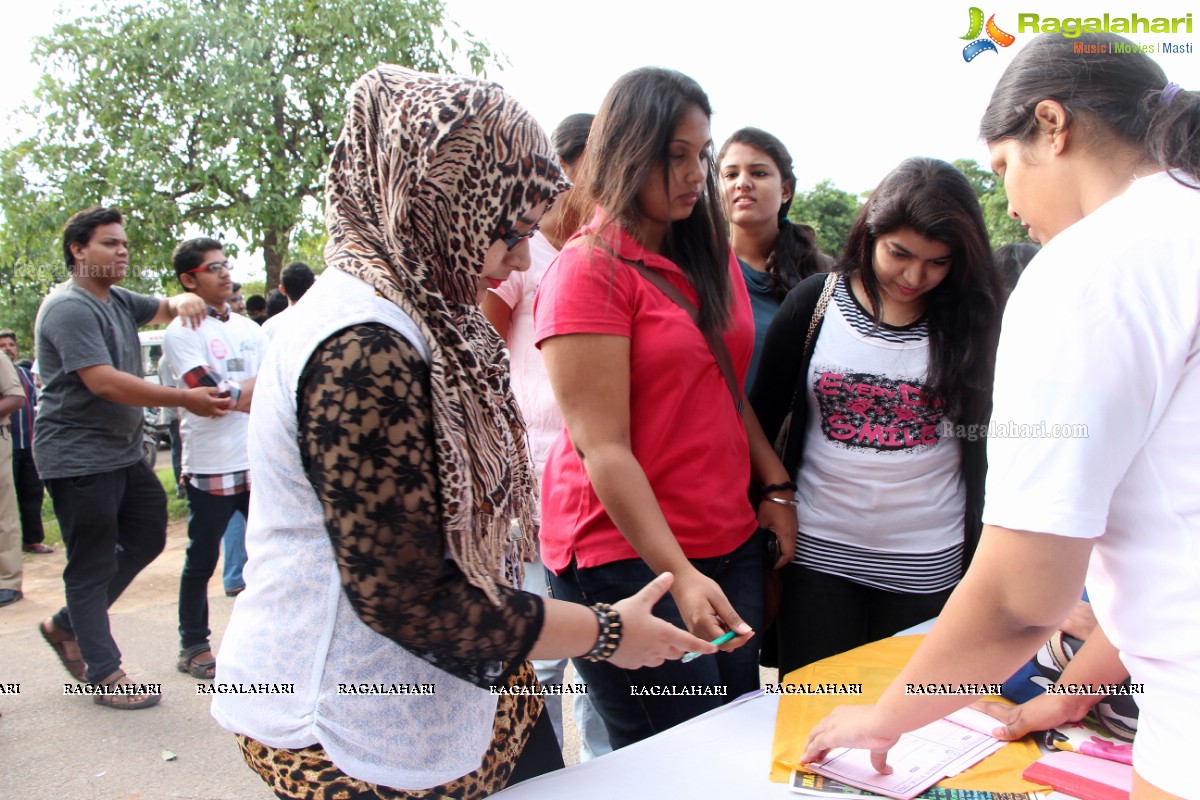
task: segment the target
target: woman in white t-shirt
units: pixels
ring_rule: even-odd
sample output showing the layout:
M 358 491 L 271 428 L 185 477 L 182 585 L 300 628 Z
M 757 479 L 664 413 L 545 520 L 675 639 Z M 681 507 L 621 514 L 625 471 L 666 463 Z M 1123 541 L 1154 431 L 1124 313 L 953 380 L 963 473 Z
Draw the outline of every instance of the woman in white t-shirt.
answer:
M 1194 763 L 1195 726 L 1200 713 L 1200 359 L 1200 95 L 1168 82 L 1160 66 L 1122 36 L 1088 33 L 1072 39 L 1046 34 L 1027 44 L 1002 75 L 980 126 L 996 171 L 1004 180 L 1012 213 L 1043 246 L 1009 300 L 997 359 L 993 423 L 1021 435 L 990 440 L 984 532 L 975 560 L 926 641 L 876 705 L 840 709 L 813 729 L 804 759 L 817 759 L 834 746 L 869 747 L 878 770 L 900 734 L 927 723 L 972 700 L 966 696 L 904 696 L 904 683 L 1000 682 L 1032 654 L 1072 609 L 1086 580 L 1097 619 L 1141 693 L 1132 798 L 1200 798 Z M 1122 664 L 1109 665 L 1075 681 L 1112 683 Z
M 949 163 L 912 157 L 888 175 L 868 200 L 851 230 L 828 304 L 807 352 L 804 347 L 827 276 L 817 274 L 796 286 L 789 294 L 769 330 L 751 400 L 769 440 L 787 439 L 782 461 L 798 485 L 798 531 L 794 560 L 782 570 L 783 591 L 777 629 L 781 673 L 903 630 L 937 615 L 969 562 L 979 535 L 984 467 L 983 442 L 977 434 L 988 418 L 1000 295 L 985 226 L 976 196 L 966 178 Z M 784 437 L 779 436 L 788 412 L 792 415 Z

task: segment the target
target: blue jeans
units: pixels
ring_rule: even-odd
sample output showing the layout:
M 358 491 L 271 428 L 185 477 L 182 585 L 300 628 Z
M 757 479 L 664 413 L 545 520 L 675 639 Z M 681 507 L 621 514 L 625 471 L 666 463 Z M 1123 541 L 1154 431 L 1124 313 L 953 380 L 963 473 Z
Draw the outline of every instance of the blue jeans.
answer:
M 243 572 L 247 559 L 245 548 L 246 517 L 240 510 L 231 517 L 223 535 L 224 560 L 223 565 L 223 586 L 226 591 L 236 590 L 244 586 Z
M 208 643 L 211 632 L 208 626 L 208 583 L 214 572 L 218 560 L 221 540 L 232 516 L 239 511 L 245 516 L 248 512 L 249 492 L 222 496 L 199 490 L 189 483 L 186 487 L 189 509 L 188 546 L 180 581 L 179 606 L 179 632 L 183 649 Z
M 606 662 L 593 663 L 580 658 L 572 660 L 577 672 L 586 679 L 593 705 L 603 719 L 614 749 L 629 745 L 716 708 L 745 693 L 759 688 L 758 645 L 753 639 L 735 651 L 688 662 L 666 661 L 661 667 L 627 670 Z M 703 574 L 716 581 L 742 619 L 758 632 L 763 625 L 763 585 L 765 541 L 763 531 L 757 530 L 747 541 L 725 556 L 692 560 L 692 564 Z M 614 603 L 638 592 L 656 576 L 641 559 L 630 559 L 590 568 L 581 568 L 573 561 L 561 575 L 550 575 L 552 597 L 585 604 Z M 724 686 L 725 695 L 681 695 L 671 696 L 633 695 L 642 687 L 673 687 Z M 668 593 L 653 607 L 654 615 L 686 629 L 675 602 Z
M 573 699 L 573 708 L 575 723 L 581 738 L 580 760 L 584 761 L 609 753 L 612 749 L 603 722 L 594 711 L 588 694 L 574 694 Z M 568 658 L 531 660 L 539 685 L 562 685 Z M 544 597 L 549 597 L 549 573 L 540 560 L 526 563 L 523 590 Z M 561 749 L 563 742 L 562 697 L 548 694 L 545 699 L 546 710 Z M 577 682 L 587 684 L 582 676 L 577 674 Z
M 115 471 L 45 481 L 66 546 L 67 564 L 63 574 L 67 604 L 52 617 L 55 627 L 75 633 L 91 683 L 99 683 L 121 667 L 121 654 L 111 634 L 107 610 L 140 571 L 160 554 L 166 542 L 167 502 L 162 486 L 149 467 L 140 458 L 135 464 Z

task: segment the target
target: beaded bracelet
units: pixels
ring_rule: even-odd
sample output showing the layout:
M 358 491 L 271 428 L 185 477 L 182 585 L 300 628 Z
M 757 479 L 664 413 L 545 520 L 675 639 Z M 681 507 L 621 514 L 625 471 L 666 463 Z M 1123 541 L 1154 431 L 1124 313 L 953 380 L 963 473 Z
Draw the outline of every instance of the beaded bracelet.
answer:
M 590 607 L 596 615 L 599 626 L 599 630 L 596 643 L 590 651 L 582 657 L 586 660 L 594 662 L 604 661 L 612 657 L 618 648 L 623 634 L 623 627 L 619 612 L 606 603 L 598 603 Z
M 763 495 L 767 495 L 773 492 L 786 491 L 794 492 L 798 491 L 798 485 L 794 482 L 789 481 L 784 483 L 765 485 L 761 486 L 761 492 Z

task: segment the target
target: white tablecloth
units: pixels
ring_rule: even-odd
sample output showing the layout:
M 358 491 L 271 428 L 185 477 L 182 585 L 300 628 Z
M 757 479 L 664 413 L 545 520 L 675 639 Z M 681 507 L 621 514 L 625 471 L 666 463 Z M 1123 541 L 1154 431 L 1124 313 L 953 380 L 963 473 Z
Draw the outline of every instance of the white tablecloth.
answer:
M 769 782 L 771 751 L 780 694 L 760 694 L 722 707 L 642 741 L 598 758 L 525 782 L 494 795 L 509 800 L 547 800 L 552 797 L 573 800 L 640 800 L 644 798 L 685 798 L 689 800 L 732 800 L 798 797 L 783 784 Z M 926 633 L 933 625 L 932 619 L 895 635 Z
M 505 800 L 564 798 L 568 800 L 640 800 L 644 798 L 672 798 L 730 800 L 797 797 L 783 784 L 771 783 L 768 776 L 779 694 L 759 694 L 747 700 L 737 701 L 620 750 L 520 784 L 494 795 Z

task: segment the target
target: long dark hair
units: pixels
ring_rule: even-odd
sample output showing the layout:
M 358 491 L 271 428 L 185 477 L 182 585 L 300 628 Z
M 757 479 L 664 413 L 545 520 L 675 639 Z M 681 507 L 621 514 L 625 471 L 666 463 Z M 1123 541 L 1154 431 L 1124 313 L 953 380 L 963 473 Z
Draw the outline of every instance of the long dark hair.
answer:
M 905 228 L 951 247 L 951 267 L 943 282 L 925 295 L 930 341 L 930 360 L 927 378 L 932 394 L 946 404 L 946 415 L 965 424 L 987 424 L 1001 309 L 1001 292 L 993 263 L 988 234 L 977 198 L 965 176 L 947 162 L 929 158 L 909 158 L 887 175 L 865 204 L 850 231 L 839 269 L 846 275 L 858 274 L 870 299 L 874 321 L 881 325 L 882 303 L 873 265 L 876 240 L 883 235 Z
M 584 154 L 595 115 L 590 113 L 574 113 L 563 119 L 551 134 L 552 143 L 565 171 L 573 175 Z M 570 193 L 558 197 L 550 211 L 543 216 L 540 227 L 543 233 L 556 249 L 561 249 L 564 244 L 586 220 L 582 218 L 583 207 L 569 203 Z
M 796 181 L 792 158 L 784 144 L 774 135 L 755 127 L 744 127 L 734 132 L 721 147 L 716 162 L 719 166 L 729 147 L 734 144 L 742 144 L 757 149 L 772 159 L 781 175 L 783 186 L 788 189 L 788 198 L 781 204 L 777 216 L 779 229 L 775 244 L 766 262 L 769 285 L 777 299 L 782 300 L 790 289 L 805 278 L 824 270 L 821 261 L 813 229 L 806 225 L 797 225 L 787 217 L 795 197 Z
M 1031 41 L 1012 61 L 999 80 L 980 125 L 980 136 L 988 143 L 1012 137 L 1025 144 L 1039 133 L 1034 109 L 1041 100 L 1053 99 L 1067 111 L 1067 128 L 1080 119 L 1136 149 L 1171 173 L 1178 181 L 1197 189 L 1200 176 L 1200 94 L 1174 86 L 1169 93 L 1167 78 L 1161 67 L 1129 40 L 1114 34 L 1086 33 L 1069 40 L 1058 34 L 1044 34 Z
M 595 205 L 601 205 L 612 224 L 619 224 L 636 234 L 641 216 L 636 196 L 644 184 L 659 171 L 664 182 L 669 180 L 668 150 L 677 126 L 692 105 L 700 108 L 708 118 L 713 114 L 709 100 L 697 82 L 682 73 L 662 68 L 640 68 L 624 75 L 610 88 L 594 120 L 581 164 L 578 185 L 567 195 L 566 224 L 579 224 Z M 729 273 L 729 243 L 711 154 L 704 194 L 688 218 L 670 223 L 663 254 L 677 264 L 695 287 L 700 301 L 700 325 L 703 330 L 722 330 L 728 322 L 731 296 Z
M 582 155 L 586 147 L 595 115 L 590 113 L 574 113 L 563 119 L 551 134 L 552 143 L 561 162 L 565 165 L 574 165 Z

